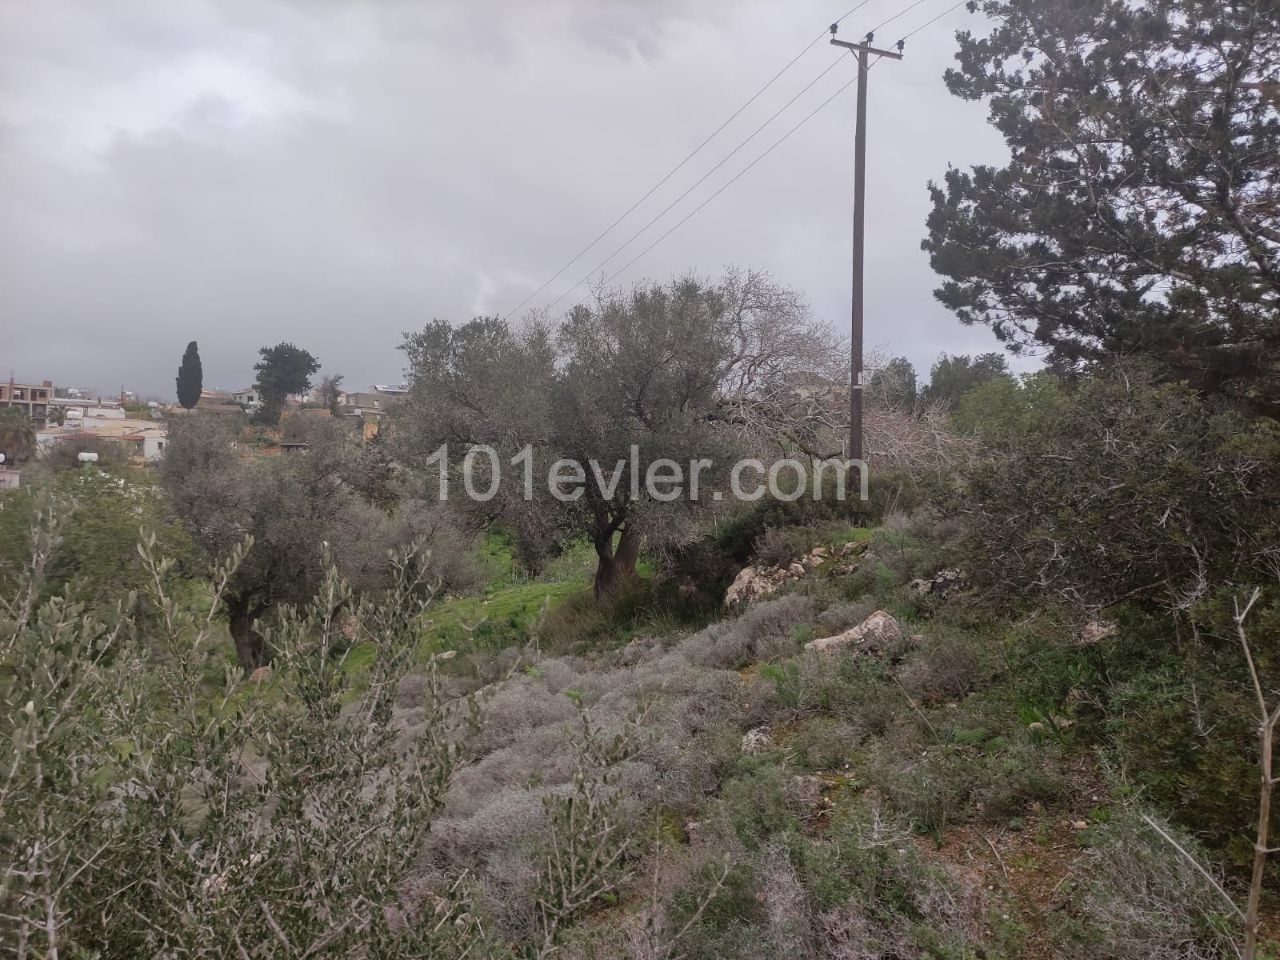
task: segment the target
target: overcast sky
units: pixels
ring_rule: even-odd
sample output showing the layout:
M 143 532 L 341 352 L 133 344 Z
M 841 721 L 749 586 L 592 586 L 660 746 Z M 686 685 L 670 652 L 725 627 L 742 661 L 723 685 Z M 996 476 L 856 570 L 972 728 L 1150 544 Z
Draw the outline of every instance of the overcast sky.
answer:
M 168 399 L 184 345 L 198 339 L 208 386 L 236 388 L 249 384 L 258 347 L 287 339 L 306 347 L 352 388 L 401 379 L 400 334 L 438 316 L 460 323 L 479 313 L 507 313 L 660 178 L 855 0 L 580 0 L 345 2 L 334 0 L 0 0 L 0 374 L 114 391 L 121 385 Z M 981 107 L 948 96 L 940 77 L 953 58 L 955 29 L 979 22 L 961 7 L 909 40 L 903 62 L 884 61 L 869 73 L 867 341 L 908 356 L 924 374 L 938 353 L 997 349 L 987 328 L 964 328 L 931 297 L 936 280 L 919 248 L 928 207 L 926 183 L 952 165 L 999 161 L 1005 151 Z M 854 94 L 851 87 L 774 152 L 616 279 L 617 284 L 693 270 L 716 275 L 727 263 L 761 268 L 805 293 L 816 314 L 843 329 L 848 324 Z M 823 39 L 649 201 L 529 305 L 544 306 L 586 274 L 840 55 Z M 849 55 L 663 220 L 604 268 L 617 270 L 855 75 Z M 840 29 L 848 40 L 904 9 L 912 0 L 871 0 Z M 925 0 L 876 35 L 885 46 L 949 7 L 953 0 Z

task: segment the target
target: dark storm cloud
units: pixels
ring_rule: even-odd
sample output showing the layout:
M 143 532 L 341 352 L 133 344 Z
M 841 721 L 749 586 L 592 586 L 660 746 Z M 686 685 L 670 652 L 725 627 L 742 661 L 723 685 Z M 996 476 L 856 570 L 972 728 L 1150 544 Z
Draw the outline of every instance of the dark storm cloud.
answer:
M 399 376 L 399 334 L 436 316 L 457 320 L 512 308 L 682 157 L 844 8 L 827 2 L 404 2 L 96 2 L 0 2 L 0 310 L 4 328 L 0 362 L 20 376 L 169 395 L 184 343 L 199 339 L 208 383 L 236 388 L 248 382 L 257 346 L 286 338 L 308 347 L 352 386 Z M 962 8 L 907 43 L 907 58 L 872 71 L 868 217 L 868 337 L 926 368 L 937 352 L 992 349 L 990 333 L 960 327 L 930 296 L 935 280 L 919 247 L 927 205 L 924 182 L 954 165 L 997 159 L 1002 151 L 980 108 L 948 97 L 939 77 L 951 60 L 953 30 L 969 20 Z M 818 314 L 844 327 L 849 285 L 852 90 L 618 279 L 619 283 L 693 270 L 712 274 L 728 263 L 762 267 L 806 293 Z M 587 272 L 838 56 L 824 40 L 644 207 L 532 303 L 544 305 Z M 730 177 L 854 73 L 848 59 L 681 205 L 671 223 Z M 888 43 L 950 4 L 929 0 L 877 38 Z M 907 5 L 873 0 L 844 30 L 849 37 Z M 608 265 L 615 271 L 668 227 L 665 221 Z

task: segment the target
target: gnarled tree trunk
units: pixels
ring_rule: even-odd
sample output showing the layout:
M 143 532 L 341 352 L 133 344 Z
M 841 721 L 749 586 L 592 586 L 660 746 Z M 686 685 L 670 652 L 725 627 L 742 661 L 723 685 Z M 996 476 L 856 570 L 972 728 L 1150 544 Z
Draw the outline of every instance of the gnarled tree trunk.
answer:
M 235 647 L 239 663 L 246 673 L 250 673 L 265 663 L 264 651 L 261 637 L 254 628 L 254 623 L 262 611 L 260 606 L 256 606 L 247 598 L 232 595 L 226 602 L 228 612 L 229 628 Z
M 615 546 L 612 532 L 596 539 L 595 544 L 598 560 L 598 564 L 593 587 L 596 599 L 603 599 L 615 594 L 620 587 L 637 579 L 636 568 L 641 537 L 630 525 L 624 526 Z

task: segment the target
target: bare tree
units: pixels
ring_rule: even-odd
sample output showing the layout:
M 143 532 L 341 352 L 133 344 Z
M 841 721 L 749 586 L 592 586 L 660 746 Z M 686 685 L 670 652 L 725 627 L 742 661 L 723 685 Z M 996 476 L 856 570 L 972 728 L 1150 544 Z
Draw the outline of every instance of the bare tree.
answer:
M 319 400 L 332 414 L 337 415 L 343 392 L 342 385 L 343 377 L 341 373 L 323 375 L 316 389 Z

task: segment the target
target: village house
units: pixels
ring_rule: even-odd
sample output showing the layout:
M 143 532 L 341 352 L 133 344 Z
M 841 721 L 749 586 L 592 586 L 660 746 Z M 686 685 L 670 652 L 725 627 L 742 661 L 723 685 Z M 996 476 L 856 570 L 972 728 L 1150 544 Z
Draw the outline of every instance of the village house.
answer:
M 358 417 L 367 423 L 380 421 L 393 403 L 408 394 L 408 387 L 404 384 L 393 385 L 381 384 L 374 384 L 365 392 L 356 391 L 343 394 L 340 400 L 339 411 L 342 416 Z
M 243 407 L 255 409 L 261 405 L 261 394 L 255 386 L 249 386 L 232 394 L 233 401 Z
M 129 457 L 146 462 L 155 462 L 162 458 L 167 441 L 167 432 L 163 425 L 150 420 L 141 420 L 118 416 L 112 410 L 88 410 L 82 418 L 69 418 L 64 426 L 47 426 L 36 433 L 36 457 L 47 455 L 58 444 L 97 440 L 120 444 Z
M 160 408 L 165 416 L 181 416 L 196 412 L 203 414 L 230 416 L 243 416 L 246 410 L 235 398 L 240 395 L 225 390 L 203 389 L 195 409 L 190 411 L 177 402 Z

